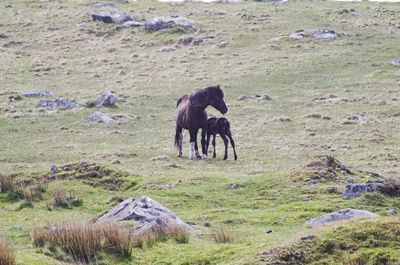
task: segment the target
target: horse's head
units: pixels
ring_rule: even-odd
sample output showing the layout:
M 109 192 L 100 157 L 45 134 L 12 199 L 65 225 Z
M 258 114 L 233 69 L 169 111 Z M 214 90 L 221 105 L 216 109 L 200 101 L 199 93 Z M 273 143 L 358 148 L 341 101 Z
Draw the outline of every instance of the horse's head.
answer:
M 216 109 L 222 114 L 223 114 L 227 113 L 228 109 L 225 102 L 224 101 L 224 93 L 220 85 L 219 84 L 216 86 L 212 86 L 205 89 L 203 90 L 206 90 L 208 94 L 208 103 Z

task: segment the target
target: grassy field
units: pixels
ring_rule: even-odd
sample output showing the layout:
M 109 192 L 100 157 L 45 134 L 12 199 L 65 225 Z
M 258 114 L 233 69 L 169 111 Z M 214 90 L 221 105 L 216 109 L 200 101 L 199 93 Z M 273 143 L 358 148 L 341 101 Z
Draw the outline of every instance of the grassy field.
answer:
M 344 186 L 344 180 L 313 185 L 291 181 L 288 176 L 293 169 L 305 164 L 317 155 L 331 154 L 352 169 L 376 172 L 389 177 L 400 177 L 400 157 L 400 68 L 389 64 L 400 57 L 400 24 L 398 20 L 399 4 L 394 3 L 306 1 L 275 4 L 250 1 L 232 4 L 187 3 L 176 5 L 146 1 L 118 4 L 116 9 L 126 12 L 141 22 L 162 15 L 183 15 L 195 21 L 196 29 L 191 31 L 169 30 L 148 33 L 142 28 L 131 28 L 91 21 L 90 13 L 100 8 L 94 6 L 93 1 L 46 1 L 4 0 L 0 4 L 0 175 L 17 174 L 25 178 L 47 173 L 52 165 L 60 166 L 85 161 L 128 174 L 138 184 L 114 191 L 73 179 L 51 181 L 43 199 L 26 208 L 21 207 L 21 200 L 11 200 L 7 194 L 0 194 L 0 235 L 8 238 L 16 253 L 17 264 L 63 264 L 49 255 L 48 250 L 33 247 L 29 235 L 32 227 L 50 225 L 77 218 L 90 219 L 111 208 L 110 198 L 116 195 L 137 197 L 147 195 L 169 208 L 183 220 L 193 223 L 196 230 L 186 245 L 170 241 L 160 242 L 150 248 L 134 249 L 131 260 L 116 261 L 105 256 L 98 264 L 256 264 L 260 262 L 257 256 L 262 251 L 293 243 L 306 234 L 320 234 L 324 229 L 311 230 L 303 222 L 321 214 L 347 207 L 366 209 L 382 215 L 390 208 L 400 208 L 398 199 L 381 195 L 365 196 L 349 201 L 341 200 L 340 192 Z M 184 134 L 184 158 L 177 158 L 173 143 L 175 129 L 174 114 L 176 99 L 182 95 L 218 83 L 223 85 L 229 110 L 226 116 L 231 122 L 232 131 L 237 142 L 238 160 L 223 161 L 223 142 L 217 141 L 217 159 L 188 161 L 188 133 Z M 82 121 L 96 109 L 90 108 L 51 111 L 34 108 L 39 98 L 26 98 L 12 103 L 8 97 L 31 91 L 52 91 L 55 98 L 67 98 L 83 105 L 96 99 L 105 90 L 115 91 L 118 98 L 117 107 L 97 109 L 109 114 L 127 114 L 130 118 L 109 124 L 87 124 Z M 53 185 L 59 185 L 84 201 L 81 207 L 47 210 Z M 329 42 L 308 38 L 294 40 L 286 37 L 297 29 L 329 28 L 340 34 L 337 40 Z M 211 237 L 212 230 L 222 224 L 234 237 L 234 243 L 216 244 Z M 185 37 L 203 38 L 208 36 L 215 37 L 215 43 L 196 46 L 175 47 L 178 40 Z M 272 100 L 239 99 L 256 94 L 267 94 Z M 325 264 L 342 264 L 336 260 L 324 256 Z M 361 121 L 345 122 L 353 115 L 359 115 Z M 239 183 L 240 189 L 230 189 L 229 183 Z M 345 8 L 357 14 L 338 12 Z M 219 115 L 210 106 L 209 114 Z M 384 223 L 388 217 L 377 218 Z M 398 245 L 389 245 L 396 251 Z M 334 188 L 339 192 L 326 192 Z M 212 227 L 203 226 L 207 221 Z

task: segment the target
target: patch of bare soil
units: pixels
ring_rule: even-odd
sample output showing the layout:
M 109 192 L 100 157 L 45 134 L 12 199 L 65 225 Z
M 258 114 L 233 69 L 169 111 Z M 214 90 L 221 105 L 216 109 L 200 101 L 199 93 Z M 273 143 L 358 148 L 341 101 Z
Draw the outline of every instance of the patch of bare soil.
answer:
M 289 176 L 290 179 L 295 182 L 304 182 L 312 184 L 317 183 L 331 181 L 344 181 L 346 175 L 353 175 L 354 173 L 350 171 L 347 167 L 334 157 L 329 155 L 322 156 L 318 156 L 313 160 L 309 162 L 304 166 L 300 168 L 295 169 Z

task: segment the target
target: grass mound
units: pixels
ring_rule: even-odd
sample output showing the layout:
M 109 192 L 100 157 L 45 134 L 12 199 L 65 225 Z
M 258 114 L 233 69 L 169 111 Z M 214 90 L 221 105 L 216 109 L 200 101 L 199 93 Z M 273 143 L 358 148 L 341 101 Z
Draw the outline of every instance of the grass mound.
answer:
M 344 264 L 349 265 L 353 264 L 364 265 L 372 265 L 399 264 L 400 260 L 400 240 L 400 221 L 395 219 L 377 220 L 373 220 L 357 221 L 337 227 L 330 231 L 325 233 L 319 238 L 311 240 L 302 240 L 291 245 L 269 250 L 261 253 L 260 258 L 262 264 L 270 265 L 275 264 Z
M 347 167 L 334 157 L 329 155 L 324 155 L 322 156 L 318 156 L 313 160 L 309 162 L 304 166 L 300 168 L 294 170 L 289 176 L 292 181 L 297 182 L 301 182 L 316 183 L 323 182 L 340 180 L 344 180 L 343 176 L 348 175 L 354 175 Z
M 139 180 L 137 176 L 132 176 L 128 173 L 114 170 L 105 167 L 94 163 L 84 162 L 79 162 L 65 165 L 61 167 L 59 172 L 55 175 L 57 179 L 68 179 L 72 178 L 82 180 L 86 184 L 90 185 L 94 187 L 100 187 L 109 190 L 114 190 L 112 191 L 123 189 L 124 190 L 135 188 L 139 185 Z

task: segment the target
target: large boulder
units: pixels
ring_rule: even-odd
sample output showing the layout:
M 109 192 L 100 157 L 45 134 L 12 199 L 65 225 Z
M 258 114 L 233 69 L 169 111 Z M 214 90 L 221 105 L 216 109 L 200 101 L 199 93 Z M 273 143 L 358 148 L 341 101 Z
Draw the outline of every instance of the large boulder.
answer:
M 345 199 L 352 199 L 360 196 L 364 194 L 364 193 L 373 192 L 380 192 L 384 185 L 383 183 L 373 182 L 362 184 L 357 184 L 356 181 L 352 180 L 348 180 L 347 183 L 346 187 L 342 194 L 342 198 Z
M 334 222 L 341 221 L 358 217 L 369 218 L 373 217 L 377 217 L 378 215 L 368 211 L 349 208 L 348 208 L 330 213 L 324 215 L 310 220 L 305 223 L 314 227 L 315 227 L 319 225 L 331 222 Z
M 177 27 L 182 28 L 186 30 L 190 29 L 194 27 L 194 23 L 193 21 L 181 16 L 163 16 L 161 17 L 157 17 L 145 23 L 144 27 L 146 31 L 157 31 L 162 29 L 173 28 Z
M 142 226 L 136 231 L 142 232 L 147 229 L 152 229 L 154 226 L 163 227 L 169 224 L 179 225 L 189 231 L 193 231 L 193 228 L 184 222 L 167 208 L 156 201 L 146 196 L 143 196 L 137 199 L 131 198 L 126 199 L 109 211 L 98 217 L 95 223 L 104 224 L 123 221 L 133 220 L 139 222 Z
M 76 109 L 81 107 L 80 105 L 67 99 L 59 98 L 61 99 L 47 100 L 40 100 L 36 106 L 38 108 L 46 108 L 53 109 L 57 108 L 60 109 Z
M 94 21 L 101 21 L 105 23 L 111 23 L 122 24 L 129 21 L 133 21 L 133 19 L 127 14 L 123 12 L 117 11 L 96 11 L 90 15 Z
M 117 99 L 117 97 L 113 93 L 109 91 L 104 91 L 101 96 L 96 100 L 96 106 L 112 106 L 116 103 Z

